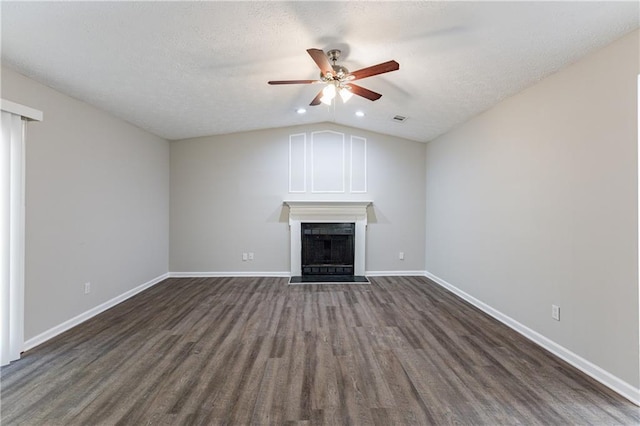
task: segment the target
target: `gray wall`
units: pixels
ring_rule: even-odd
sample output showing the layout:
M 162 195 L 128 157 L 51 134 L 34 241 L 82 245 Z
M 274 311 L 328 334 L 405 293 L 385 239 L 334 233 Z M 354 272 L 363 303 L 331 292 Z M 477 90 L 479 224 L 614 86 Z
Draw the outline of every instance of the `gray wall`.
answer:
M 427 144 L 426 270 L 431 273 L 606 370 L 637 388 L 639 384 L 638 228 L 637 143 L 637 81 L 639 70 L 639 35 L 637 31 L 507 100 L 458 129 Z M 551 304 L 561 306 L 561 322 L 551 320 Z
M 44 122 L 28 124 L 26 145 L 26 265 L 25 304 L 25 339 L 30 339 L 107 301 L 168 272 L 169 182 L 169 143 L 84 103 L 78 101 L 7 69 L 2 68 L 2 98 L 44 111 Z M 91 293 L 84 295 L 84 282 L 92 282 Z
M 286 272 L 290 271 L 288 217 L 281 203 L 286 199 L 346 199 L 373 200 L 375 205 L 368 221 L 366 271 L 424 271 L 425 194 L 424 177 L 425 171 L 424 144 L 340 126 L 329 123 L 314 125 L 250 132 L 171 142 L 171 240 L 170 267 L 172 272 Z M 368 188 L 367 194 L 288 194 L 289 134 L 328 130 L 345 133 L 348 141 L 351 135 L 367 138 Z M 241 256 L 243 252 L 255 252 L 255 261 L 243 262 Z M 405 261 L 398 260 L 399 251 L 405 252 Z

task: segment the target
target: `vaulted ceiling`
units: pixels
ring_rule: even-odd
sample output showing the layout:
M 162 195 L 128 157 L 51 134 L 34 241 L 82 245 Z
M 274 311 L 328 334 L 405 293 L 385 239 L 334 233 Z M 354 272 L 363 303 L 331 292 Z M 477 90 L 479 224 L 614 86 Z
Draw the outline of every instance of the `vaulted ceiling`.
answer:
M 142 128 L 170 140 L 327 121 L 425 142 L 430 140 L 584 56 L 639 27 L 639 7 L 637 2 L 235 2 L 2 2 L 2 64 L 51 87 L 103 109 Z M 321 85 L 268 86 L 268 80 L 317 79 L 320 71 L 306 52 L 306 48 L 341 49 L 343 53 L 339 63 L 353 70 L 393 59 L 400 63 L 400 70 L 358 81 L 361 85 L 384 95 L 374 102 L 355 96 L 344 105 L 340 100 L 329 106 L 308 107 Z M 395 114 L 408 117 L 402 124 L 392 120 Z M 308 106 L 306 115 L 296 114 L 297 107 Z M 359 110 L 365 113 L 364 118 L 354 115 Z

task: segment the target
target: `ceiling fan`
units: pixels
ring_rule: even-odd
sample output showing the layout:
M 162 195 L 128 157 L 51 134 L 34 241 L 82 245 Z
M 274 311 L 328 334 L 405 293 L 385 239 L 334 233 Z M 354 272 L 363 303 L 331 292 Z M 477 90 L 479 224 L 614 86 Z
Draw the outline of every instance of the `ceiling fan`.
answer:
M 372 101 L 379 99 L 382 95 L 373 91 L 352 83 L 353 81 L 397 70 L 399 69 L 399 64 L 394 60 L 389 61 L 352 72 L 343 66 L 335 64 L 342 52 L 336 49 L 330 50 L 326 53 L 320 49 L 311 48 L 306 50 L 320 69 L 320 80 L 289 80 L 269 81 L 268 84 L 272 85 L 295 84 L 307 84 L 326 83 L 325 87 L 316 96 L 310 103 L 311 107 L 323 103 L 329 105 L 336 95 L 336 93 L 340 95 L 344 103 L 354 94 L 363 97 Z

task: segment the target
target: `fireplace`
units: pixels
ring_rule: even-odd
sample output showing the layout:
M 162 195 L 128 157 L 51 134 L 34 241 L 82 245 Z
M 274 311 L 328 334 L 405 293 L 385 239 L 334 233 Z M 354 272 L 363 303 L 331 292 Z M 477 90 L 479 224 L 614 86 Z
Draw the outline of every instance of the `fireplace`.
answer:
M 314 201 L 302 200 L 298 201 L 285 201 L 284 203 L 289 209 L 291 277 L 303 276 L 302 265 L 302 239 L 303 235 L 302 224 L 348 224 L 353 226 L 353 263 L 352 276 L 365 276 L 365 261 L 367 214 L 367 208 L 372 205 L 372 201 L 339 201 L 335 200 L 327 201 L 314 200 Z
M 302 275 L 354 275 L 354 247 L 355 223 L 301 223 L 302 255 L 301 263 Z

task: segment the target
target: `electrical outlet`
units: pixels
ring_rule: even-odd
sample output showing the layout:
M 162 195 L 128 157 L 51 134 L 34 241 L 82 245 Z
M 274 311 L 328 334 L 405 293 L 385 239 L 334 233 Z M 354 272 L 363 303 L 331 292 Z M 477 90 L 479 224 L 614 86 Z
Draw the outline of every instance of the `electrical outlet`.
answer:
M 398 255 L 399 260 L 404 260 L 404 252 L 399 252 L 399 257 Z
M 90 282 L 86 282 L 84 285 L 84 292 L 85 294 L 89 294 L 91 291 L 91 284 Z
M 254 259 L 254 254 L 253 252 L 249 252 L 248 255 L 248 259 L 249 261 L 253 261 Z
M 248 259 L 248 254 L 245 252 L 246 253 L 242 253 L 242 259 L 243 261 L 247 261 Z
M 556 305 L 552 305 L 552 311 L 551 315 L 554 320 L 560 321 L 560 307 Z

